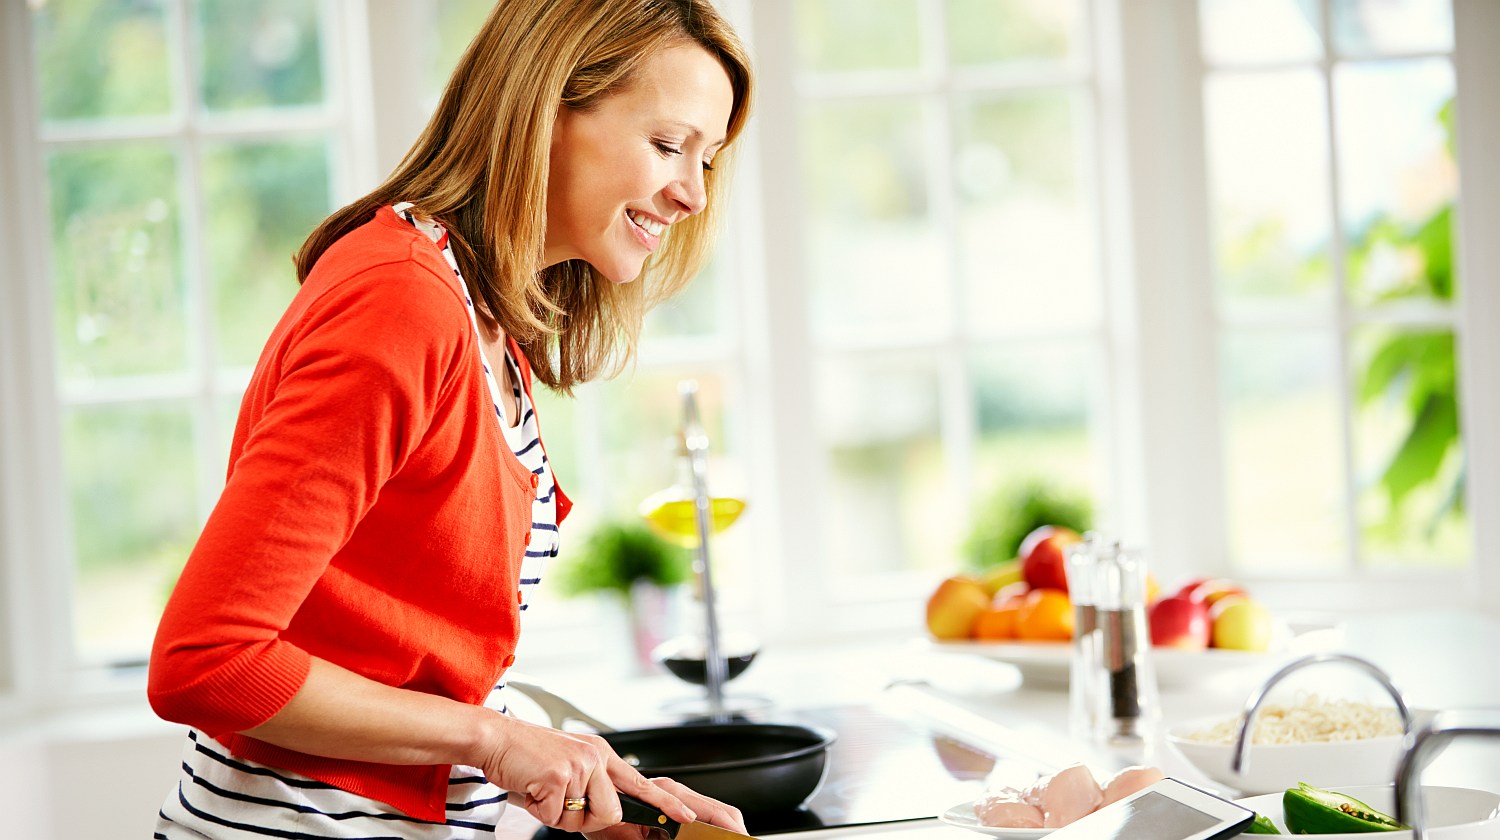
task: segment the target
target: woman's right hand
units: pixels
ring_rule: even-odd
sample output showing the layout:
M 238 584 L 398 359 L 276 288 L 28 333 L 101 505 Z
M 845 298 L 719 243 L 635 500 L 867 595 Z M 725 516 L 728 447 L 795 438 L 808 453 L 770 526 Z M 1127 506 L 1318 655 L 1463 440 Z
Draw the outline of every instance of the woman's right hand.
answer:
M 623 816 L 616 791 L 632 795 L 655 806 L 677 822 L 690 822 L 698 817 L 682 800 L 651 782 L 618 756 L 604 739 L 595 735 L 569 733 L 499 714 L 484 760 L 477 765 L 491 782 L 509 792 L 508 802 L 519 806 L 545 825 L 573 832 L 594 832 L 618 823 Z M 564 799 L 587 798 L 586 809 L 574 811 L 564 810 Z

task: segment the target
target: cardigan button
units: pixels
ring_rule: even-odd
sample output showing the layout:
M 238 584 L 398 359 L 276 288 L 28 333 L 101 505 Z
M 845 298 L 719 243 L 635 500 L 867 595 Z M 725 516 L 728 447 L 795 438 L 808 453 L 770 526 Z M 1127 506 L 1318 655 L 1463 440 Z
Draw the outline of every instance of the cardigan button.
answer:
M 539 477 L 533 473 L 530 477 L 530 482 L 531 486 L 534 490 L 538 488 L 539 484 Z
M 524 603 L 524 593 L 518 589 L 517 596 L 517 600 L 518 604 Z
M 511 654 L 505 657 L 503 661 L 503 667 L 508 668 L 514 664 L 515 660 L 515 656 Z

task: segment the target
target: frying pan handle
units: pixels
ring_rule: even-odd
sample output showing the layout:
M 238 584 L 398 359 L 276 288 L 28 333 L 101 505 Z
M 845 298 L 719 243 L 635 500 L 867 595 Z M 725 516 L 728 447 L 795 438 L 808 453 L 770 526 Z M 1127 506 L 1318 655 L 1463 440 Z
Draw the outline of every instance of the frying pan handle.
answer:
M 572 720 L 586 725 L 601 733 L 612 732 L 616 729 L 587 714 L 568 701 L 535 684 L 516 679 L 511 679 L 506 682 L 506 687 L 519 692 L 537 704 L 548 716 L 552 726 L 561 730 L 565 722 Z
M 618 796 L 622 809 L 622 822 L 637 825 L 664 830 L 670 837 L 675 838 L 681 825 L 668 817 L 660 810 L 628 794 L 619 792 Z

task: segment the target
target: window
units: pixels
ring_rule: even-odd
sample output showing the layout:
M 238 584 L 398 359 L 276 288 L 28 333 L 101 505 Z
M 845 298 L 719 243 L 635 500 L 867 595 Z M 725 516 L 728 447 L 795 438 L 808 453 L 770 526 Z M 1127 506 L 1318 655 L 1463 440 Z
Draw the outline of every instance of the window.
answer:
M 78 0 L 32 4 L 31 27 L 47 222 L 56 412 L 60 435 L 70 567 L 71 660 L 79 666 L 116 665 L 141 660 L 168 592 L 223 482 L 225 455 L 244 383 L 263 343 L 296 287 L 289 257 L 344 188 L 342 119 L 334 5 L 293 0 L 248 4 L 225 0 Z
M 1465 281 L 1454 258 L 1459 175 L 1454 140 L 1456 111 L 1451 8 L 1446 0 L 1327 0 L 1318 3 L 1205 0 L 1200 3 L 1206 124 L 1222 381 L 1229 543 L 1235 563 L 1265 573 L 1326 573 L 1350 566 L 1465 566 L 1472 558 L 1460 409 L 1457 299 Z
M 1081 2 L 955 2 L 803 0 L 795 4 L 795 75 L 805 241 L 800 267 L 811 340 L 813 424 L 824 472 L 821 553 L 832 581 L 868 579 L 875 574 L 953 570 L 971 513 L 1004 491 L 1038 483 L 1108 504 L 1111 454 L 1098 433 L 1107 412 L 1104 307 L 1095 165 L 1098 150 L 1089 5 Z

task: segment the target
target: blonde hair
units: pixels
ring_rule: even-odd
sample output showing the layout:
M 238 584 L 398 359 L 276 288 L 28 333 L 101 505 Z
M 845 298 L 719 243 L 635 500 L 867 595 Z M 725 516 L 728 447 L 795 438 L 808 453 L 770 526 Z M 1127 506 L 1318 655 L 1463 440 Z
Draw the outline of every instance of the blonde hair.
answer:
M 374 191 L 333 213 L 312 233 L 294 257 L 299 281 L 305 281 L 320 256 L 339 238 L 368 221 L 380 207 L 405 200 L 446 225 L 462 273 L 483 314 L 524 348 L 536 379 L 566 394 L 580 382 L 618 372 L 634 354 L 644 312 L 684 288 L 705 262 L 719 223 L 730 165 L 729 145 L 741 133 L 748 115 L 753 78 L 747 53 L 731 27 L 706 0 L 499 0 L 460 59 L 431 120 L 395 171 Z M 705 176 L 706 210 L 672 225 L 634 283 L 614 284 L 579 259 L 539 269 L 544 247 L 549 152 L 554 121 L 560 106 L 586 110 L 628 85 L 645 58 L 683 41 L 698 44 L 719 60 L 729 78 L 734 98 L 724 147 Z

